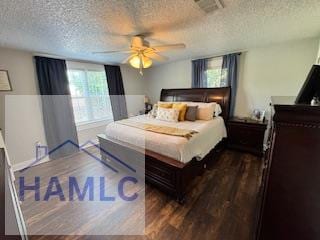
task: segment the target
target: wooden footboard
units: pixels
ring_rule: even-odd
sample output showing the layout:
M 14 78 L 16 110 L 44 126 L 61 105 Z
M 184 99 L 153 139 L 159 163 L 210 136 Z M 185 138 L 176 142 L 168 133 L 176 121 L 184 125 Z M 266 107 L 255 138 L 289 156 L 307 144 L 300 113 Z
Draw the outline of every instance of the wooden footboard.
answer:
M 125 152 L 132 151 L 132 154 L 144 154 L 145 160 L 145 180 L 150 183 L 158 187 L 158 188 L 176 198 L 179 203 L 184 203 L 186 195 L 189 189 L 190 183 L 195 177 L 202 174 L 207 164 L 213 160 L 213 155 L 224 148 L 224 141 L 222 141 L 204 158 L 199 162 L 195 158 L 186 164 L 160 154 L 147 150 L 144 153 L 138 152 L 116 143 L 106 138 L 104 134 L 98 135 L 100 147 L 102 149 L 110 151 L 116 155 L 121 154 L 121 152 Z M 106 160 L 107 158 L 105 151 L 101 151 L 102 159 Z

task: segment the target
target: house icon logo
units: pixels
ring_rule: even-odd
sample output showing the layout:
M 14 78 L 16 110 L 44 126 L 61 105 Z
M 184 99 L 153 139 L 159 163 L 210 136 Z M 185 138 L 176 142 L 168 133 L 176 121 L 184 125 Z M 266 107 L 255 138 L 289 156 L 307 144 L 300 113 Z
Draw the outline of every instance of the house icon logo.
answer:
M 49 151 L 48 146 L 44 145 L 37 145 L 36 148 L 36 156 L 35 160 L 31 162 L 28 166 L 20 170 L 20 172 L 23 172 L 36 165 L 46 158 L 46 157 L 50 157 L 50 155 L 67 146 L 69 147 L 72 146 L 77 149 L 78 149 L 79 152 L 82 152 L 89 156 L 92 159 L 99 162 L 114 172 L 116 173 L 120 172 L 113 166 L 112 166 L 107 162 L 99 157 L 96 156 L 88 150 L 88 147 L 94 147 L 98 149 L 100 153 L 104 153 L 108 158 L 110 160 L 125 167 L 125 168 L 134 173 L 136 173 L 136 171 L 133 167 L 129 165 L 113 154 L 104 149 L 97 144 L 92 141 L 88 141 L 83 144 L 79 145 L 71 140 L 67 140 L 65 141 Z

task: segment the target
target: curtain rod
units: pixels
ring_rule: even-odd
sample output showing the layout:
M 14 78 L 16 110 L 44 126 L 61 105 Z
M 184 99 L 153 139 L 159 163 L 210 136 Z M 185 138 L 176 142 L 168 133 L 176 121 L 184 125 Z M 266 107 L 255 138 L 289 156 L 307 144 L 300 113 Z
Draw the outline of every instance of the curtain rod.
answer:
M 208 59 L 212 58 L 223 57 L 225 55 L 232 54 L 236 54 L 241 55 L 243 53 L 249 51 L 247 50 L 241 50 L 233 52 L 228 52 L 223 54 L 215 55 L 209 55 L 201 57 L 193 58 L 190 60 L 194 61 L 192 60 L 204 59 Z

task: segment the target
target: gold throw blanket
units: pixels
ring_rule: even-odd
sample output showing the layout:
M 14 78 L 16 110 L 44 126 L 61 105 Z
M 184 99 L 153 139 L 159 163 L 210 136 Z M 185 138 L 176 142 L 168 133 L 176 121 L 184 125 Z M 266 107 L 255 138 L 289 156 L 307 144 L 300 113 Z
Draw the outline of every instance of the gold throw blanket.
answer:
M 189 140 L 194 134 L 198 133 L 197 131 L 185 129 L 178 128 L 165 126 L 161 125 L 157 125 L 145 123 L 141 123 L 133 121 L 128 119 L 123 119 L 125 120 L 120 120 L 116 122 L 116 123 L 141 129 L 152 132 L 169 135 L 183 137 Z

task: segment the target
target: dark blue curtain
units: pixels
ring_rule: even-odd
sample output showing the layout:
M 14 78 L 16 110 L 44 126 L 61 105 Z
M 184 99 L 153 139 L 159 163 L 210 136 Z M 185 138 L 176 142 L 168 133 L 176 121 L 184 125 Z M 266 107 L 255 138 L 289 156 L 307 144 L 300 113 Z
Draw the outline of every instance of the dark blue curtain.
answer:
M 197 60 L 193 60 L 192 63 L 192 88 L 206 88 L 207 86 L 207 78 L 206 73 L 208 66 L 208 60 L 206 59 L 199 59 Z
M 125 94 L 122 77 L 120 68 L 119 66 L 105 65 L 105 69 L 107 80 L 112 109 L 113 113 L 113 117 L 115 121 L 123 119 L 128 117 L 127 110 L 125 95 Z
M 231 88 L 231 101 L 230 112 L 230 116 L 233 116 L 235 107 L 236 93 L 237 89 L 238 71 L 238 59 L 239 53 L 233 53 L 235 54 L 231 54 L 225 55 L 223 56 L 222 71 L 222 81 L 224 81 L 220 84 L 223 86 L 230 86 Z
M 78 145 L 78 137 L 74 117 L 71 98 L 69 90 L 69 84 L 67 76 L 67 69 L 65 60 L 35 56 L 35 61 L 40 93 L 41 95 L 44 126 L 48 149 L 50 154 L 49 157 L 55 159 L 67 156 L 78 151 L 78 149 L 75 145 L 66 143 L 71 141 L 77 145 Z

